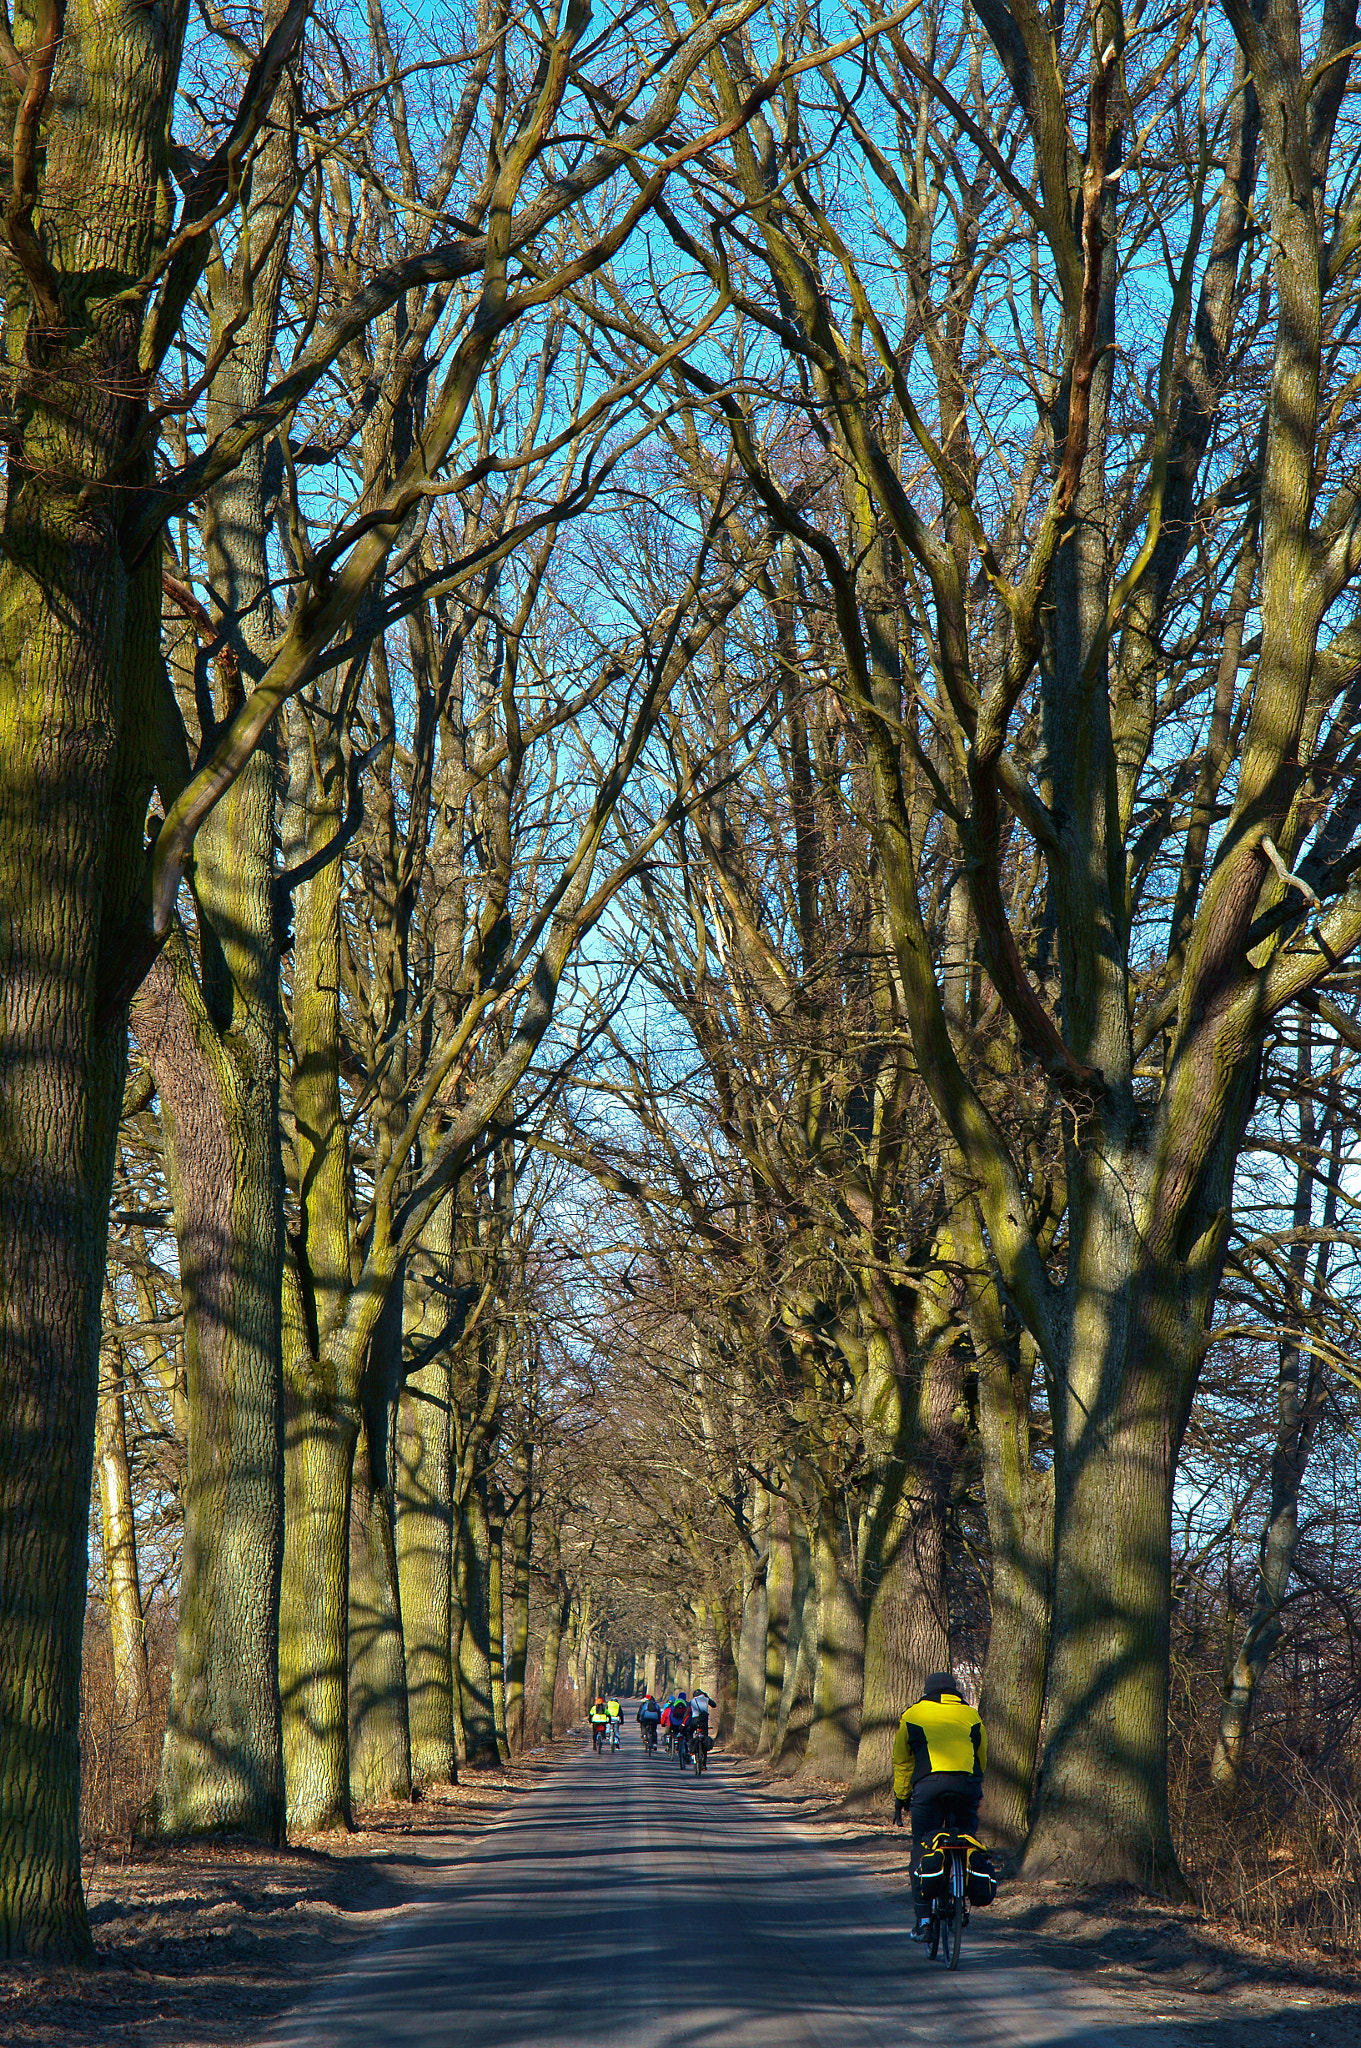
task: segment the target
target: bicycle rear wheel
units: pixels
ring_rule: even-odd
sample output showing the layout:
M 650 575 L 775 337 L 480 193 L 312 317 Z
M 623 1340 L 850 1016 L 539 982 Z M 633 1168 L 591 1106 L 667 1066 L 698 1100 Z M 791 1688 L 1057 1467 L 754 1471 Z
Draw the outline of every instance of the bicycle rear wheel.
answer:
M 953 1912 L 951 1921 L 947 1923 L 946 1936 L 948 1968 L 953 1971 L 959 1968 L 960 1952 L 965 1915 L 965 1901 L 962 1895 L 953 1900 Z

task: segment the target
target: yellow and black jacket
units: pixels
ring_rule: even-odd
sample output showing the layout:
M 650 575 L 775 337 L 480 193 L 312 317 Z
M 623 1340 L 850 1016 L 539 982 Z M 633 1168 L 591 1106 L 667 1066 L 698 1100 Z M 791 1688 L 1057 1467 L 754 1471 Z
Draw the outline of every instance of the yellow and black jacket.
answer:
M 986 1733 L 979 1714 L 956 1694 L 944 1693 L 939 1700 L 925 1699 L 908 1708 L 901 1717 L 893 1748 L 895 1799 L 908 1800 L 912 1787 L 930 1774 L 947 1773 L 982 1778 L 987 1759 Z

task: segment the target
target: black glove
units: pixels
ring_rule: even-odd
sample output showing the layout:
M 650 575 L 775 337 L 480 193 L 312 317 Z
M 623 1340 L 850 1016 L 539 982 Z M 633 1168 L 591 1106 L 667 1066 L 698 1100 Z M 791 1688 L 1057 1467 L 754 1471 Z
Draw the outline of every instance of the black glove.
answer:
M 901 1826 L 904 1807 L 904 1802 L 895 1796 L 893 1825 L 897 1827 Z

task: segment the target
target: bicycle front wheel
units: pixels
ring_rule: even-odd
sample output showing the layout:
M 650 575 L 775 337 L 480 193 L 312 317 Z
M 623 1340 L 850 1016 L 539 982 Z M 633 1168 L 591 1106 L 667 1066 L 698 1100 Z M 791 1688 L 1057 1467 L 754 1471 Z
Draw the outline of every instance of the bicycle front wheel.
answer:
M 948 1968 L 953 1971 L 959 1969 L 960 1949 L 965 1916 L 965 1901 L 962 1895 L 954 1899 L 952 1918 L 947 1925 L 947 1956 Z
M 929 1959 L 934 1960 L 938 1953 L 940 1945 L 942 1928 L 942 1918 L 938 1907 L 933 1906 L 930 1924 L 930 1935 L 927 1947 L 927 1952 Z

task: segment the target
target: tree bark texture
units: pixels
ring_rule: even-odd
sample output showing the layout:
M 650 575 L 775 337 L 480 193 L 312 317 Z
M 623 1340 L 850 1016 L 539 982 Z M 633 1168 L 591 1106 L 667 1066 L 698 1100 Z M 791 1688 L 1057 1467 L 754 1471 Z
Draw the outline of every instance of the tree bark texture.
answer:
M 766 1633 L 764 1649 L 764 1685 L 762 1719 L 757 1754 L 772 1755 L 778 1726 L 791 1618 L 792 1566 L 788 1501 L 781 1496 L 772 1498 L 767 1544 L 766 1593 Z
M 488 1630 L 488 1655 L 494 1731 L 499 1759 L 506 1761 L 510 1754 L 505 1722 L 505 1652 L 504 1567 L 505 1501 L 497 1488 L 489 1486 L 487 1492 L 488 1561 L 487 1576 Z
M 351 1539 L 351 1482 L 357 1427 L 353 1413 L 339 1406 L 327 1415 L 311 1387 L 301 1400 L 290 1383 L 285 1410 L 285 1544 L 279 1652 L 288 1820 L 291 1833 L 303 1835 L 350 1827 L 348 1588 Z
M 127 1446 L 122 1351 L 116 1337 L 105 1348 L 98 1407 L 97 1444 L 102 1543 L 113 1663 L 115 1709 L 120 1725 L 145 1737 L 151 1699 L 139 1579 L 136 1534 Z
M 812 1776 L 849 1784 L 853 1777 L 859 1737 L 863 1680 L 864 1632 L 844 1500 L 830 1488 L 820 1493 L 813 1543 L 816 1590 L 816 1656 L 811 1725 L 801 1770 Z
M 766 1659 L 768 1624 L 767 1573 L 771 1544 L 771 1503 L 769 1494 L 762 1487 L 752 1518 L 752 1537 L 757 1550 L 744 1569 L 745 1583 L 737 1663 L 737 1687 L 733 1738 L 734 1746 L 743 1753 L 754 1754 L 760 1743 L 766 1696 Z
M 280 1384 L 282 1230 L 278 1162 L 277 1026 L 270 1003 L 227 1038 L 211 1015 L 180 938 L 162 952 L 137 998 L 133 1022 L 158 1082 L 184 1305 L 187 1426 L 183 1543 L 175 1662 L 157 1802 L 158 1826 L 171 1834 L 232 1830 L 279 1840 L 284 1807 L 277 1655 L 283 1526 Z M 272 916 L 263 847 L 273 847 L 273 764 L 262 762 L 248 772 L 218 830 L 240 831 L 242 890 L 255 924 Z
M 467 1495 L 458 1527 L 455 1555 L 463 1625 L 458 1652 L 458 1671 L 466 1760 L 474 1764 L 495 1762 L 499 1756 L 493 1705 L 488 1613 L 490 1570 L 490 1534 L 485 1504 L 480 1486 L 474 1483 Z
M 530 1628 L 530 1575 L 533 1528 L 531 1494 L 533 1467 L 533 1448 L 530 1444 L 516 1470 L 517 1495 L 505 1528 L 512 1558 L 506 1654 L 506 1732 L 512 1755 L 521 1754 L 525 1745 L 525 1680 Z
M 555 1705 L 557 1701 L 557 1676 L 563 1662 L 563 1639 L 571 1621 L 571 1588 L 564 1573 L 556 1532 L 550 1561 L 557 1566 L 557 1577 L 548 1582 L 548 1618 L 544 1632 L 544 1664 L 538 1678 L 538 1704 L 534 1736 L 535 1743 L 551 1743 L 555 1734 Z
M 62 113 L 44 122 L 38 236 L 60 303 L 53 333 L 13 260 L 6 262 L 7 478 L 0 556 L 0 1080 L 5 1109 L 0 1148 L 0 1389 L 0 1954 L 62 1958 L 89 1954 L 78 1845 L 78 1719 L 107 1213 L 126 1058 L 121 1016 L 104 1028 L 96 1015 L 100 949 L 129 915 L 141 877 L 158 655 L 159 563 L 127 570 L 118 527 L 133 492 L 106 489 L 146 418 L 137 354 L 144 302 L 93 287 L 93 279 L 137 280 L 152 269 L 185 9 L 108 11 L 73 0 L 57 52 L 52 102 Z
M 397 1505 L 396 1540 L 406 1664 L 412 1776 L 416 1785 L 457 1782 L 451 1649 L 451 1546 L 450 1393 L 447 1355 L 441 1353 L 409 1378 L 400 1400 L 397 1431 Z
M 405 1663 L 393 1521 L 393 1494 L 388 1446 L 390 1412 L 384 1402 L 373 1415 L 366 1406 L 355 1442 L 351 1497 L 351 1538 L 349 1594 L 349 1674 L 350 1780 L 352 1801 L 368 1804 L 410 1797 L 412 1777 Z
M 901 1712 L 919 1696 L 927 1674 L 951 1668 L 951 1641 L 946 1580 L 947 1528 L 957 1460 L 961 1447 L 962 1358 L 942 1303 L 933 1303 L 919 1318 L 915 1380 L 904 1383 L 899 1362 L 881 1336 L 871 1337 L 864 1412 L 867 1450 L 878 1453 L 861 1546 L 861 1592 L 866 1612 L 863 1691 L 852 1796 L 870 1803 L 892 1796 L 892 1746 Z

